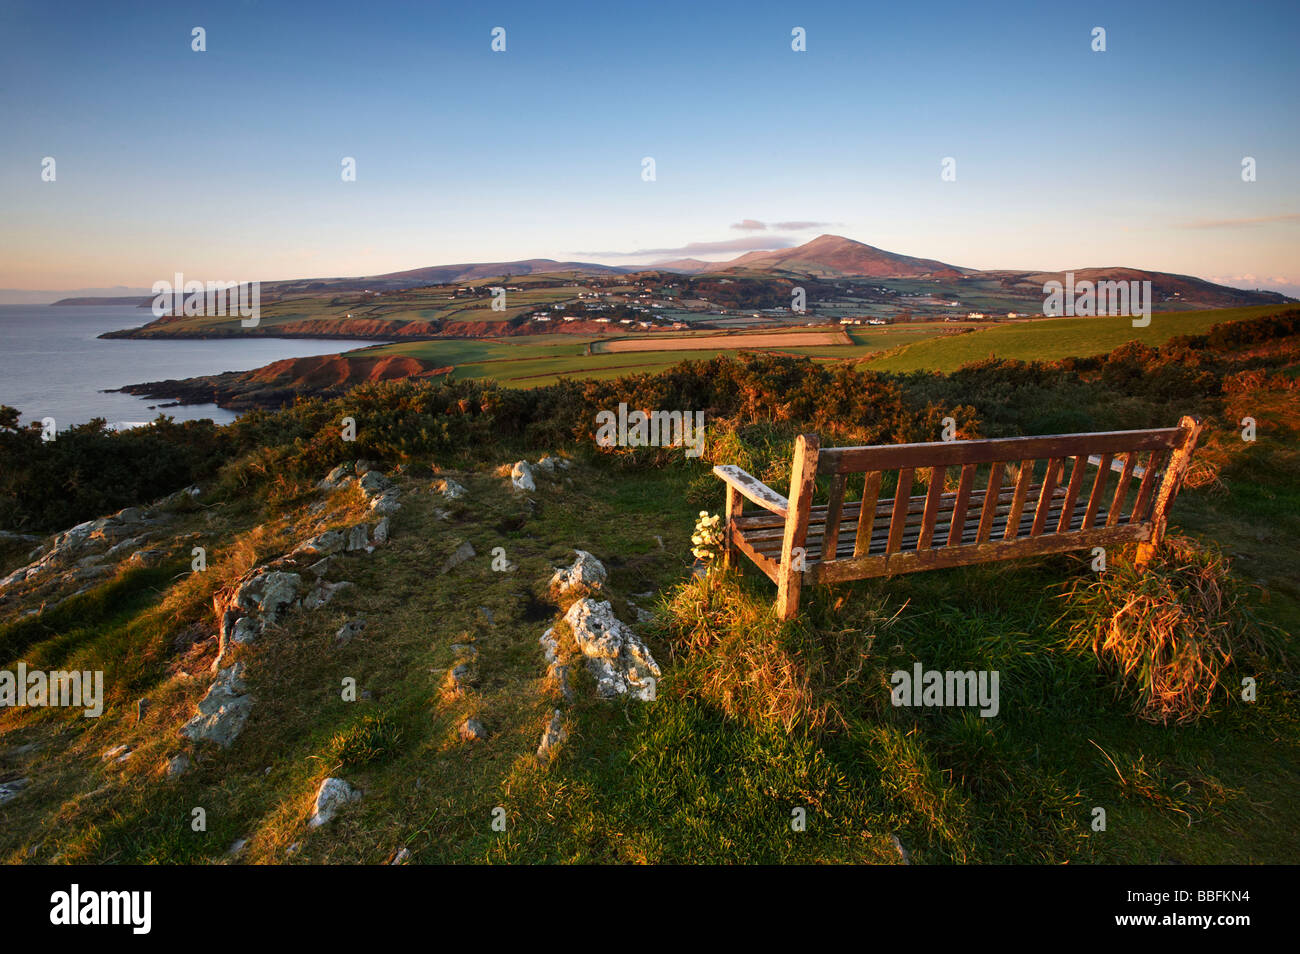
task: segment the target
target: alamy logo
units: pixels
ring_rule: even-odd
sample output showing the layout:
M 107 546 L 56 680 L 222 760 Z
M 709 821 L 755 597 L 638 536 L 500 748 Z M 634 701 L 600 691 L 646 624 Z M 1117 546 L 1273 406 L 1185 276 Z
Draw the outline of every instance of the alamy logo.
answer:
M 999 693 L 999 671 L 924 671 L 921 663 L 916 662 L 912 671 L 896 670 L 891 676 L 891 702 L 896 707 L 955 707 L 980 706 L 980 716 L 986 718 L 996 716 L 1000 708 Z
M 627 403 L 620 403 L 617 412 L 605 410 L 596 413 L 596 443 L 602 447 L 685 447 L 685 457 L 700 458 L 704 449 L 704 413 L 700 411 L 672 411 L 656 410 L 649 413 L 639 410 L 628 411 Z
M 0 670 L 0 707 L 61 707 L 84 708 L 85 718 L 96 718 L 103 713 L 103 671 L 49 671 L 33 670 L 29 672 L 25 663 L 19 662 L 15 671 Z
M 1043 307 L 1043 314 L 1050 317 L 1073 316 L 1133 316 L 1133 327 L 1145 327 L 1150 324 L 1152 303 L 1152 285 L 1151 281 L 1100 281 L 1082 280 L 1076 283 L 1073 272 L 1067 272 L 1065 284 L 1054 280 L 1044 283 L 1043 291 L 1046 296 Z
M 156 319 L 168 315 L 175 317 L 240 317 L 242 327 L 256 327 L 260 321 L 260 282 L 186 281 L 182 273 L 175 273 L 173 282 L 162 280 L 153 283 L 152 293 L 156 296 L 152 304 L 152 311 Z
M 151 929 L 151 891 L 82 891 L 75 882 L 68 891 L 56 891 L 51 896 L 50 923 L 59 926 L 94 925 L 129 925 L 136 935 L 148 934 Z

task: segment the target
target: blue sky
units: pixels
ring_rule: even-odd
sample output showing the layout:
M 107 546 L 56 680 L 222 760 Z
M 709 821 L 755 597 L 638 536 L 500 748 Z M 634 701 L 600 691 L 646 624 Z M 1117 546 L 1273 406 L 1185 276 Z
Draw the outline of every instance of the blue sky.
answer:
M 976 267 L 1063 268 L 1122 264 L 1194 274 L 1242 285 L 1300 290 L 1300 5 L 1293 3 L 859 3 L 451 4 L 431 3 L 54 3 L 7 0 L 0 10 L 0 248 L 0 287 L 57 289 L 118 284 L 146 286 L 179 270 L 191 278 L 233 280 L 368 274 L 441 263 L 542 257 L 623 263 L 672 257 L 689 248 L 780 247 L 832 232 L 895 251 Z M 802 229 L 736 229 L 742 221 L 818 223 Z M 342 157 L 356 157 L 357 182 L 340 181 Z M 956 158 L 957 181 L 940 181 L 942 158 Z M 194 26 L 206 28 L 207 52 L 190 50 Z M 1257 182 L 1241 181 L 1244 156 L 1257 159 Z M 1090 49 L 1094 26 L 1107 29 L 1105 54 Z M 495 26 L 506 28 L 506 53 L 489 49 Z M 795 26 L 807 30 L 807 52 L 790 50 Z M 40 181 L 45 156 L 57 160 L 56 182 Z M 641 179 L 645 156 L 656 159 L 656 181 Z

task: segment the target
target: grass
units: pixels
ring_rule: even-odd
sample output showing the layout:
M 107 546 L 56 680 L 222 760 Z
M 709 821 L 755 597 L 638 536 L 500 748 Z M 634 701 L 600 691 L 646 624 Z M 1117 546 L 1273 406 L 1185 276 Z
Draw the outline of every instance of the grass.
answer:
M 968 334 L 934 339 L 911 344 L 899 352 L 884 355 L 866 363 L 871 370 L 896 372 L 923 370 L 951 372 L 966 364 L 991 357 L 1026 360 L 1047 360 L 1107 353 L 1129 341 L 1138 341 L 1154 347 L 1177 335 L 1201 334 L 1217 324 L 1277 313 L 1278 305 L 1155 314 L 1146 328 L 1134 328 L 1130 318 L 1067 318 L 1000 324 Z

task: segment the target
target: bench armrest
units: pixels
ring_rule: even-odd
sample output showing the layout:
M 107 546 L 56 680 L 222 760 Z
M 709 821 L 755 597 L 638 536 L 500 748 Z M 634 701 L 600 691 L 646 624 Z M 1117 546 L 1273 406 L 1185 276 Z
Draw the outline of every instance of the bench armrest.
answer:
M 783 518 L 788 516 L 789 504 L 788 500 L 739 467 L 732 465 L 718 465 L 713 468 L 713 473 L 746 498 Z

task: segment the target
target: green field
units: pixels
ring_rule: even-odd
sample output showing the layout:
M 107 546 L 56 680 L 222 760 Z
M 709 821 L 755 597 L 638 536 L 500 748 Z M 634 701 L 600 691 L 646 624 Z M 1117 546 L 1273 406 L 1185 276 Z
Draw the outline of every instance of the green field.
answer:
M 1243 308 L 1153 315 L 1148 328 L 1133 328 L 1131 318 L 1063 318 L 995 325 L 972 333 L 917 342 L 896 353 L 883 356 L 867 363 L 870 370 L 898 372 L 924 370 L 950 372 L 966 364 L 990 357 L 1024 360 L 1053 360 L 1073 356 L 1088 356 L 1106 353 L 1127 342 L 1135 340 L 1154 347 L 1177 335 L 1200 334 L 1220 323 L 1257 317 L 1278 312 L 1278 305 Z

